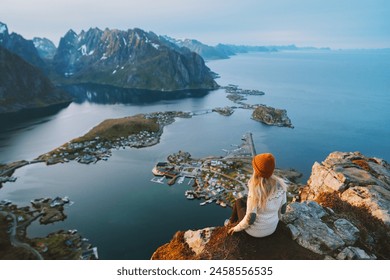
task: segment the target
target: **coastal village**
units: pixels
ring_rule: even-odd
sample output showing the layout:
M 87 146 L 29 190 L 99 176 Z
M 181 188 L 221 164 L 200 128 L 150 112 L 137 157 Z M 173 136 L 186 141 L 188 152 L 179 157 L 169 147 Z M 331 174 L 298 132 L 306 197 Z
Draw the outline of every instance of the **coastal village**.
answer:
M 40 156 L 38 160 L 46 162 L 48 165 L 52 164 L 68 162 L 72 160 L 85 164 L 94 163 L 100 160 L 107 161 L 112 154 L 111 149 L 139 148 L 152 146 L 158 143 L 163 132 L 164 127 L 174 122 L 176 117 L 185 118 L 190 118 L 192 114 L 183 112 L 172 112 L 158 112 L 147 114 L 143 114 L 125 118 L 112 120 L 108 120 L 110 123 L 103 122 L 94 128 L 88 133 L 82 137 L 73 140 L 50 152 Z M 126 126 L 133 126 L 130 128 Z
M 224 150 L 227 154 L 223 157 L 209 157 L 202 159 L 193 159 L 189 153 L 182 151 L 169 155 L 166 162 L 158 162 L 155 166 L 152 171 L 155 176 L 150 181 L 157 183 L 166 183 L 167 185 L 180 184 L 187 178 L 189 179 L 187 184 L 191 187 L 184 192 L 186 198 L 190 200 L 197 199 L 201 200 L 200 205 L 202 206 L 214 202 L 222 207 L 233 206 L 235 200 L 246 195 L 248 191 L 247 187 L 247 183 L 252 174 L 251 158 L 257 153 L 253 142 L 252 133 L 249 132 L 242 136 L 242 144 L 230 151 Z
M 167 157 L 169 162 L 161 162 L 157 163 L 153 170 L 153 174 L 158 177 L 150 179 L 154 182 L 159 183 L 164 183 L 164 177 L 168 185 L 172 185 L 176 183 L 181 184 L 186 178 L 190 178 L 187 184 L 193 186 L 184 192 L 187 199 L 202 199 L 201 206 L 214 202 L 223 207 L 232 206 L 236 198 L 242 197 L 248 192 L 244 182 L 248 180 L 251 175 L 245 170 L 240 170 L 237 166 L 242 164 L 235 161 L 222 159 L 210 158 L 199 160 L 192 159 L 190 153 L 180 151 Z
M 18 207 L 9 200 L 5 199 L 0 201 L 0 220 L 2 220 L 0 231 L 0 236 L 4 236 L 1 240 L 1 245 L 4 256 L 8 259 L 16 259 L 20 258 L 31 259 L 83 259 L 85 260 L 98 259 L 98 253 L 97 248 L 92 246 L 86 238 L 84 238 L 74 229 L 66 231 L 62 230 L 50 234 L 46 237 L 42 238 L 34 238 L 30 239 L 26 235 L 27 228 L 34 222 L 39 219 L 39 223 L 45 225 L 65 220 L 66 216 L 64 212 L 65 207 L 69 207 L 72 203 L 68 197 L 58 197 L 54 198 L 45 198 L 35 199 L 31 201 L 31 206 Z M 14 247 L 23 249 L 14 251 Z

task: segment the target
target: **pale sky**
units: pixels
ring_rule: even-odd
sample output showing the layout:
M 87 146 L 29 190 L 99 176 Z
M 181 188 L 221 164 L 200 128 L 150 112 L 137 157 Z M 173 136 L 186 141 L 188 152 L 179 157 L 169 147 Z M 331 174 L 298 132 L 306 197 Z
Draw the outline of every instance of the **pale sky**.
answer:
M 390 48 L 390 0 L 385 0 L 0 0 L 0 21 L 7 24 L 10 31 L 18 33 L 28 39 L 35 37 L 47 37 L 57 45 L 60 39 L 70 28 L 78 33 L 91 27 L 97 27 L 101 29 L 110 28 L 125 30 L 138 27 L 146 31 L 152 31 L 159 35 L 168 35 L 175 38 L 193 38 L 210 45 L 221 43 L 252 45 L 280 45 L 295 44 L 299 46 L 309 46 L 339 48 Z

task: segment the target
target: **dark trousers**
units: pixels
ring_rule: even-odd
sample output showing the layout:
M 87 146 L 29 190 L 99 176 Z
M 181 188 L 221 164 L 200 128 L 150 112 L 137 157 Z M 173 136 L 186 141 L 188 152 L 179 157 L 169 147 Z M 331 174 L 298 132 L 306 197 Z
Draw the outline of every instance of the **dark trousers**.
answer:
M 233 208 L 232 214 L 229 220 L 232 223 L 240 222 L 245 216 L 246 214 L 247 199 L 245 198 L 240 198 L 236 200 L 234 205 Z

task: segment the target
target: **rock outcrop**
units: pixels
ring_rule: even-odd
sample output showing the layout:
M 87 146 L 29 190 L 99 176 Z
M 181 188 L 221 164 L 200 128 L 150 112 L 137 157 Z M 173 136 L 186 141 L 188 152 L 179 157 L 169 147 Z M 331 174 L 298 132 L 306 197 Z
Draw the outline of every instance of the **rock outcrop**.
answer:
M 314 163 L 312 173 L 307 185 L 301 189 L 300 196 L 288 205 L 285 213 L 275 233 L 265 238 L 256 239 L 242 232 L 231 236 L 227 235 L 228 227 L 219 227 L 208 229 L 207 234 L 202 234 L 202 230 L 198 231 L 178 232 L 171 242 L 159 247 L 151 259 L 327 259 L 390 259 L 390 229 L 389 220 L 390 198 L 389 194 L 390 166 L 386 161 L 376 158 L 368 158 L 357 152 L 353 153 L 334 152 L 330 154 L 322 164 Z M 191 236 L 190 242 L 185 236 Z M 193 244 L 201 245 L 194 248 Z
M 318 200 L 323 194 L 337 193 L 341 200 L 353 206 L 364 208 L 374 217 L 382 221 L 390 227 L 390 165 L 382 159 L 365 157 L 359 152 L 352 153 L 334 152 L 329 155 L 321 164 L 316 162 L 313 166 L 311 176 L 308 182 L 308 186 L 303 190 L 302 195 L 303 199 Z
M 303 247 L 311 251 L 329 258 L 342 259 L 377 259 L 376 255 L 371 252 L 372 250 L 368 248 L 368 252 L 358 246 L 363 246 L 360 237 L 361 231 L 351 222 L 341 214 L 337 214 L 330 208 L 323 207 L 314 201 L 306 201 L 301 203 L 295 202 L 288 205 L 287 212 L 283 217 L 282 221 L 286 224 L 290 231 L 293 240 Z

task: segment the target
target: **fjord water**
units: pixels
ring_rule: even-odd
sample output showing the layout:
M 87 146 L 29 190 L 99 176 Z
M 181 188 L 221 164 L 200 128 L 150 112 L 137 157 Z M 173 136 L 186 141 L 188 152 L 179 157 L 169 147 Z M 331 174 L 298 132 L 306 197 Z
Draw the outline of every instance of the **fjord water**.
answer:
M 323 160 L 331 151 L 360 151 L 368 156 L 379 157 L 390 161 L 389 127 L 390 107 L 390 51 L 310 51 L 304 52 L 252 53 L 238 55 L 227 60 L 209 61 L 208 66 L 222 77 L 217 80 L 220 85 L 237 84 L 244 89 L 257 89 L 265 92 L 265 96 L 253 96 L 248 98 L 248 103 L 259 103 L 286 109 L 295 129 L 265 126 L 250 119 L 251 111 L 239 109 L 229 118 L 215 113 L 197 116 L 190 119 L 179 119 L 173 124 L 166 127 L 159 144 L 150 148 L 117 150 L 107 162 L 88 165 L 82 165 L 74 162 L 52 166 L 37 164 L 19 169 L 14 175 L 18 178 L 16 182 L 4 184 L 0 192 L 0 199 L 6 198 L 21 205 L 27 205 L 31 199 L 48 196 L 69 196 L 75 203 L 66 209 L 67 219 L 63 222 L 45 226 L 34 224 L 28 231 L 29 237 L 41 236 L 58 229 L 76 229 L 98 247 L 100 259 L 148 259 L 157 247 L 169 241 L 176 231 L 222 225 L 224 219 L 230 215 L 230 210 L 213 205 L 199 206 L 199 201 L 185 200 L 184 192 L 188 187 L 186 183 L 170 187 L 150 182 L 152 168 L 156 161 L 164 160 L 168 154 L 180 150 L 188 151 L 195 157 L 224 154 L 222 150 L 231 148 L 230 144 L 239 144 L 242 134 L 250 130 L 253 134 L 257 152 L 275 153 L 278 167 L 285 168 L 295 168 L 304 174 L 303 181 L 307 180 L 314 162 Z M 24 121 L 2 120 L 0 131 L 0 163 L 23 159 L 30 160 L 86 132 L 102 120 L 148 112 L 173 110 L 196 111 L 234 104 L 227 99 L 224 90 L 209 92 L 184 92 L 174 97 L 152 94 L 147 98 L 133 93 L 134 98 L 127 98 L 129 93 L 116 93 L 117 98 L 111 98 L 113 89 L 90 87 L 72 90 L 79 98 L 67 107 L 53 114 Z
M 380 157 L 390 161 L 390 145 L 388 140 L 390 135 L 390 50 L 364 51 L 334 51 L 288 52 L 242 55 L 232 59 L 237 63 L 236 67 L 225 68 L 222 61 L 216 61 L 211 65 L 213 70 L 217 72 L 223 70 L 222 83 L 235 83 L 251 88 L 259 88 L 267 93 L 260 102 L 274 107 L 287 109 L 288 114 L 295 128 L 294 130 L 280 129 L 267 133 L 263 142 L 267 143 L 267 148 L 276 154 L 283 167 L 294 167 L 308 175 L 314 161 L 322 161 L 331 151 L 359 151 L 369 156 Z

